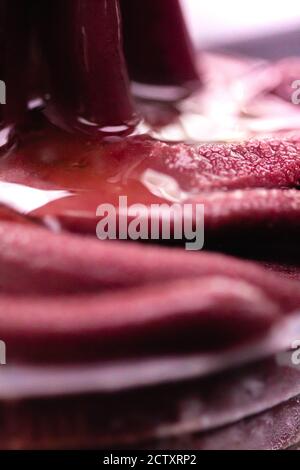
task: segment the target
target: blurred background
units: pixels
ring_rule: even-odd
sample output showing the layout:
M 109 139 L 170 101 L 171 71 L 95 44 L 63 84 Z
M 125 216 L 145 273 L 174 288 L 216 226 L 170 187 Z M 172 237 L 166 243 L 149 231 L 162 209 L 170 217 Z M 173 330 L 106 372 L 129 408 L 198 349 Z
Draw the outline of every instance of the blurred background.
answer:
M 210 0 L 206 2 L 199 0 L 181 0 L 195 41 L 203 48 L 223 52 L 232 52 L 268 58 L 279 58 L 292 55 L 300 55 L 300 2 L 296 0 L 286 0 L 282 2 L 268 2 L 261 0 L 251 0 L 251 2 L 244 2 L 240 0 Z

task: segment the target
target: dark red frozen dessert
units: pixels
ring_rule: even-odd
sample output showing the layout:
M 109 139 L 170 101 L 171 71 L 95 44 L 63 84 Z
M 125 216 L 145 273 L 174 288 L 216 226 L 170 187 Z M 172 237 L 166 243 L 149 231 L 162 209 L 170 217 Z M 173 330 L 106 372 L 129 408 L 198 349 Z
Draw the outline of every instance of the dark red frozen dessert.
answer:
M 126 66 L 123 55 L 120 14 L 118 1 L 80 0 L 50 0 L 43 3 L 40 7 L 41 11 L 38 17 L 43 53 L 47 62 L 49 77 L 49 97 L 47 101 L 46 113 L 50 120 L 62 127 L 71 130 L 79 130 L 88 134 L 100 134 L 128 133 L 137 122 L 137 118 L 129 89 L 129 83 Z
M 125 54 L 131 79 L 139 84 L 172 87 L 179 87 L 178 93 L 183 94 L 199 86 L 199 70 L 196 63 L 194 48 L 183 17 L 179 0 L 146 0 L 142 2 L 138 0 L 120 0 L 124 22 L 124 32 Z M 168 94 L 161 93 L 162 99 Z

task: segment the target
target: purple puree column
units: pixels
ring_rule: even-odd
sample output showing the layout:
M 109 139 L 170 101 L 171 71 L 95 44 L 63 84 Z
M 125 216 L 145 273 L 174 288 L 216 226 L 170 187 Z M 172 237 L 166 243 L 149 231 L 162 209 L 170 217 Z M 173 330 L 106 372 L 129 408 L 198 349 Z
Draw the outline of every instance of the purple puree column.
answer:
M 160 86 L 173 86 L 184 87 L 188 90 L 200 85 L 199 71 L 197 67 L 195 52 L 185 22 L 179 0 L 121 0 L 121 4 L 124 26 L 125 53 L 129 68 L 130 78 L 136 83 Z
M 46 114 L 53 123 L 69 131 L 80 131 L 94 137 L 112 134 L 126 134 L 136 125 L 137 119 L 131 99 L 127 70 L 123 54 L 120 13 L 118 0 L 42 0 L 40 4 L 40 18 L 39 25 L 44 54 L 46 58 L 48 66 L 50 98 L 46 107 Z
M 28 0 L 1 0 L 0 5 L 0 103 L 0 149 L 5 148 L 13 142 L 16 135 L 18 126 L 23 123 L 27 108 L 27 101 L 28 79 L 27 73 L 28 65 L 29 37 L 29 17 Z

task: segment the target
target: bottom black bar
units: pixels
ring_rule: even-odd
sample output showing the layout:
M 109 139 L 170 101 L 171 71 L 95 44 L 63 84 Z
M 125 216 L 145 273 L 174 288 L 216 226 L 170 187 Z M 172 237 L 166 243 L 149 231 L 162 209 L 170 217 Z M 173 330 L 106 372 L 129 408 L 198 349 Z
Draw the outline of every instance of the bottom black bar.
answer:
M 210 464 L 215 462 L 223 465 L 228 460 L 240 462 L 244 464 L 245 458 L 242 451 L 233 452 L 231 451 L 173 451 L 164 450 L 154 451 L 112 451 L 94 450 L 92 451 L 0 451 L 0 466 L 5 463 L 26 464 L 30 464 L 32 469 L 36 463 L 37 466 L 46 465 L 52 467 L 59 465 L 70 465 L 74 468 L 84 468 L 86 469 L 120 465 L 126 468 L 136 468 L 142 465 L 147 465 L 151 468 L 154 465 L 173 465 L 173 466 Z M 249 458 L 255 462 L 260 462 L 266 455 L 268 460 L 276 458 L 278 464 L 278 459 L 281 453 L 285 460 L 288 458 L 289 452 L 267 452 L 254 451 L 248 452 L 247 461 L 249 465 Z

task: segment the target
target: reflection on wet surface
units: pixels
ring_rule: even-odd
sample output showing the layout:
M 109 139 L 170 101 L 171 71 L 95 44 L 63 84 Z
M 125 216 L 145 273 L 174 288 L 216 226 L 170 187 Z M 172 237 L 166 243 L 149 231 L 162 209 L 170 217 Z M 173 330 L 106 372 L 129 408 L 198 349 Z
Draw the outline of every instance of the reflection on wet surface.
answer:
M 147 100 L 139 100 L 139 108 L 145 120 L 133 135 L 125 139 L 110 137 L 101 141 L 66 133 L 48 124 L 34 111 L 32 128 L 25 132 L 18 145 L 0 159 L 0 202 L 21 214 L 28 214 L 38 217 L 71 217 L 75 220 L 94 219 L 97 206 L 104 202 L 118 205 L 119 195 L 126 195 L 129 203 L 148 203 L 160 201 L 182 202 L 198 192 L 194 172 L 199 170 L 199 163 L 195 159 L 195 152 L 173 147 L 172 156 L 168 151 L 168 145 L 183 142 L 193 145 L 205 142 L 231 142 L 257 136 L 265 136 L 284 133 L 299 128 L 299 108 L 270 92 L 276 88 L 281 79 L 280 74 L 275 67 L 260 61 L 249 62 L 215 56 L 205 56 L 206 86 L 189 97 L 177 102 L 158 102 Z M 202 155 L 200 171 L 204 172 L 211 167 L 211 160 Z

